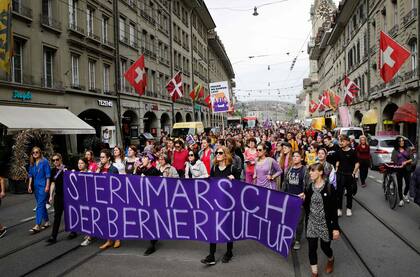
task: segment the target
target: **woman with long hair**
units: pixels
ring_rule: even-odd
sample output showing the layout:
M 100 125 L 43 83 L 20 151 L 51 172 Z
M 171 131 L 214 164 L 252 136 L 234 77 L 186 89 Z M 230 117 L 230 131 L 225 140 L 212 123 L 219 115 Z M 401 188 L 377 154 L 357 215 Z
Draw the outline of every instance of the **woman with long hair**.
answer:
M 214 158 L 213 152 L 210 146 L 211 142 L 211 140 L 210 138 L 206 138 L 202 140 L 201 145 L 201 149 L 198 154 L 200 159 L 204 164 L 207 170 L 207 173 L 210 174 L 211 169 L 212 165 L 212 161 Z
M 112 165 L 118 169 L 119 174 L 126 174 L 125 167 L 125 160 L 124 153 L 120 147 L 116 146 L 115 146 L 113 150 L 113 161 Z
M 400 199 L 399 205 L 401 208 L 404 204 L 404 200 L 407 203 L 411 202 L 408 197 L 409 188 L 411 171 L 410 171 L 412 163 L 414 159 L 413 155 L 411 151 L 407 146 L 403 137 L 400 136 L 396 138 L 395 142 L 395 146 L 393 151 L 391 157 L 392 162 L 401 167 L 397 172 L 397 178 L 399 199 Z M 402 192 L 403 183 L 403 179 L 405 183 L 404 196 Z
M 257 157 L 256 140 L 254 137 L 252 137 L 248 139 L 247 144 L 247 148 L 245 149 L 244 156 L 246 166 L 245 169 L 245 182 L 251 184 L 253 183 L 253 177 L 255 169 L 255 162 Z
M 216 156 L 213 162 L 213 167 L 212 167 L 210 176 L 217 178 L 226 178 L 230 180 L 235 179 L 234 174 L 234 170 L 232 166 L 232 157 L 227 147 L 223 146 L 218 146 L 215 152 Z M 207 265 L 215 265 L 216 263 L 215 255 L 216 249 L 216 243 L 210 243 L 210 251 L 209 255 L 205 258 L 200 261 Z M 227 242 L 227 250 L 222 259 L 222 263 L 227 263 L 232 259 L 233 255 L 233 242 Z
M 304 205 L 306 216 L 306 235 L 308 242 L 310 266 L 311 266 L 312 277 L 318 277 L 318 262 L 317 255 L 318 239 L 320 242 L 322 251 L 324 252 L 328 259 L 325 271 L 328 274 L 332 273 L 334 268 L 334 259 L 333 252 L 331 248 L 331 241 L 339 239 L 340 234 L 338 222 L 337 207 L 337 194 L 335 188 L 324 179 L 324 166 L 318 162 L 309 167 L 310 183 L 306 188 L 304 193 L 299 195 L 304 201 Z
M 28 192 L 32 194 L 32 185 L 33 183 L 35 196 L 37 204 L 36 211 L 36 225 L 29 230 L 33 234 L 37 233 L 44 229 L 48 228 L 50 224 L 47 211 L 46 206 L 47 199 L 50 188 L 50 182 L 51 172 L 49 164 L 47 160 L 43 157 L 41 149 L 38 147 L 33 147 L 31 152 L 29 172 L 29 177 Z M 41 227 L 42 220 L 45 224 Z
M 88 150 L 86 151 L 85 152 L 85 158 L 87 159 L 88 163 L 88 170 L 91 172 L 97 172 L 98 166 L 98 165 L 95 160 L 93 151 L 92 150 Z
M 366 187 L 366 181 L 368 174 L 368 170 L 370 166 L 371 157 L 370 154 L 370 149 L 369 145 L 367 141 L 367 137 L 363 135 L 359 137 L 359 145 L 356 146 L 356 151 L 359 163 L 360 177 L 362 187 Z
M 108 149 L 104 149 L 100 151 L 100 163 L 98 169 L 97 168 L 97 173 L 104 173 L 119 174 L 119 173 L 118 169 L 114 166 L 112 165 L 111 160 L 111 154 L 109 150 Z M 112 240 L 108 240 L 98 248 L 104 250 L 110 247 L 119 248 L 121 245 L 121 241 L 117 239 L 114 243 Z
M 185 178 L 207 178 L 210 176 L 209 175 L 206 168 L 204 164 L 199 158 L 198 154 L 192 150 L 190 150 L 188 154 L 188 162 L 186 163 L 185 172 Z
M 157 169 L 160 171 L 163 177 L 175 178 L 179 178 L 178 172 L 176 170 L 171 164 L 171 161 L 169 157 L 165 154 L 160 154 L 159 157 Z
M 324 173 L 325 179 L 328 179 L 329 183 L 335 187 L 336 188 L 337 187 L 336 178 L 336 174 L 334 166 L 327 161 L 328 152 L 326 148 L 320 148 L 317 153 L 318 162 L 324 166 Z
M 275 190 L 276 188 L 276 178 L 280 176 L 282 173 L 279 163 L 272 158 L 267 156 L 269 151 L 267 145 L 264 143 L 260 143 L 257 147 L 257 152 L 258 156 L 256 161 L 255 168 L 254 177 L 255 185 L 268 188 Z
M 138 151 L 136 146 L 135 145 L 131 145 L 128 147 L 127 156 L 126 158 L 125 156 L 125 170 L 126 174 L 134 174 L 136 163 L 138 164 L 139 162 L 139 158 L 138 160 L 137 155 Z

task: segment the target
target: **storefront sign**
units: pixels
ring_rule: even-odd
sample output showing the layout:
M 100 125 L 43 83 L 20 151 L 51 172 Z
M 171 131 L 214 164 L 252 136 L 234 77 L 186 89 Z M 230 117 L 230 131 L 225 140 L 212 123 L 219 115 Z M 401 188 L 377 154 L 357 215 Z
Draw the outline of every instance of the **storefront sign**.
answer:
M 108 107 L 112 107 L 113 105 L 112 101 L 110 100 L 102 100 L 98 99 L 98 104 L 99 106 Z
M 201 111 L 202 110 L 200 105 L 196 104 L 195 105 L 194 107 L 196 111 Z
M 145 111 L 158 111 L 159 109 L 158 105 L 156 104 L 145 103 L 144 106 L 145 104 Z
M 25 101 L 26 100 L 32 100 L 32 93 L 29 91 L 20 91 L 14 90 L 13 92 L 12 99 L 21 100 Z

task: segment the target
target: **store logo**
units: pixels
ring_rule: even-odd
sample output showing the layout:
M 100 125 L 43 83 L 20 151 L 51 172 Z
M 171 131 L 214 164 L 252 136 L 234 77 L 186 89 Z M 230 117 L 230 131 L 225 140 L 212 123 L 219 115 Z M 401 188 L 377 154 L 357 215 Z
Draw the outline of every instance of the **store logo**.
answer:
M 112 101 L 108 100 L 102 100 L 98 99 L 98 104 L 99 106 L 108 107 L 112 107 L 113 105 Z
M 13 92 L 12 99 L 19 100 L 24 100 L 22 101 L 28 100 L 32 100 L 32 93 L 29 91 L 20 91 L 14 90 Z

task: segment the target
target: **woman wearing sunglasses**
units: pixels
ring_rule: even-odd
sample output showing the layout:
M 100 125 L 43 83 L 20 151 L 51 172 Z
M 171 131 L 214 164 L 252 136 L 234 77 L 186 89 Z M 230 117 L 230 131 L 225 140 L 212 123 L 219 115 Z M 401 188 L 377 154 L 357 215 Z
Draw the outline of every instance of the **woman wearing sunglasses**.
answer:
M 185 174 L 185 178 L 194 178 L 192 179 L 201 178 L 208 178 L 209 176 L 206 167 L 203 162 L 199 159 L 199 154 L 191 150 L 188 153 L 188 162 L 186 163 Z
M 215 156 L 216 154 L 211 171 L 210 177 L 221 178 L 226 178 L 231 180 L 235 179 L 235 173 L 232 164 L 233 159 L 227 147 L 223 146 L 216 147 Z M 200 261 L 207 265 L 215 265 L 216 263 L 215 257 L 216 247 L 216 243 L 210 243 L 210 251 L 209 255 L 205 258 Z M 227 263 L 232 259 L 233 255 L 232 251 L 233 249 L 233 242 L 227 242 L 227 251 L 224 255 L 222 259 L 222 263 Z
M 64 211 L 64 197 L 63 180 L 64 172 L 66 169 L 62 162 L 62 158 L 61 154 L 57 153 L 52 157 L 53 167 L 51 173 L 51 183 L 49 203 L 54 205 L 54 220 L 51 237 L 46 241 L 51 244 L 57 243 L 57 237 L 61 221 L 62 215 Z M 68 239 L 73 239 L 78 235 L 74 232 L 72 232 L 68 235 Z
M 257 147 L 257 158 L 255 166 L 254 177 L 254 184 L 258 186 L 269 188 L 275 190 L 276 188 L 276 183 L 275 179 L 281 175 L 282 171 L 278 162 L 277 162 L 272 158 L 267 156 L 268 150 L 266 143 L 260 143 Z
M 37 204 L 36 211 L 36 225 L 29 230 L 33 234 L 37 233 L 44 229 L 48 228 L 50 224 L 46 207 L 46 203 L 48 195 L 50 188 L 50 182 L 51 172 L 49 164 L 47 160 L 43 156 L 40 147 L 34 147 L 31 152 L 29 173 L 29 177 L 28 192 L 32 194 L 32 185 L 33 183 L 35 196 Z M 41 227 L 42 220 L 45 224 Z

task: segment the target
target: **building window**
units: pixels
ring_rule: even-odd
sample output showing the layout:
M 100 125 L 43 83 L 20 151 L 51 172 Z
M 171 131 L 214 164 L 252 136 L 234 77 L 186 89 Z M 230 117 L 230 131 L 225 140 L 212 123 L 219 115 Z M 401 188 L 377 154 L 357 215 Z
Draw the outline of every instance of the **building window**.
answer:
M 44 87 L 52 88 L 53 86 L 53 74 L 54 60 L 54 56 L 55 50 L 52 49 L 47 47 L 44 47 L 44 55 L 43 53 L 44 60 L 43 65 L 44 63 L 44 74 L 43 83 Z
M 96 86 L 96 62 L 92 60 L 89 60 L 88 65 L 88 72 L 89 86 L 89 90 L 95 90 Z
M 74 87 L 78 87 L 80 86 L 79 69 L 79 64 L 80 56 L 75 54 L 73 54 L 71 55 L 72 79 L 72 86 Z
M 120 61 L 120 91 L 123 92 L 127 92 L 126 87 L 126 79 L 125 81 L 124 75 L 127 70 L 127 61 L 122 59 Z
M 108 43 L 108 30 L 109 18 L 104 16 L 103 18 L 102 16 L 102 39 L 103 43 Z
M 23 79 L 23 44 L 24 44 L 23 40 L 18 39 L 14 39 L 13 44 L 14 42 L 14 51 L 12 59 L 12 80 L 13 82 L 22 83 Z
M 88 36 L 94 33 L 93 29 L 93 25 L 94 11 L 93 9 L 88 7 L 86 12 L 87 16 L 87 32 Z
M 135 25 L 131 23 L 129 25 L 129 42 L 131 46 L 136 47 L 137 47 L 135 39 Z
M 103 73 L 103 89 L 104 93 L 109 93 L 110 91 L 110 65 L 106 64 L 104 64 Z
M 73 27 L 77 26 L 77 19 L 78 1 L 76 0 L 69 0 L 69 21 L 70 27 L 75 28 Z
M 125 31 L 125 18 L 120 17 L 119 20 L 119 32 L 120 30 L 119 38 L 121 41 L 125 41 L 124 40 L 126 36 Z
M 53 0 L 42 0 L 42 16 L 44 19 L 43 23 L 44 22 L 47 21 L 50 26 L 52 23 L 52 5 L 51 1 Z
M 394 26 L 398 24 L 398 5 L 397 3 L 399 2 L 395 1 L 392 1 L 393 9 L 393 24 Z
M 411 68 L 412 70 L 416 70 L 417 66 L 417 43 L 415 39 L 412 39 L 409 44 L 411 52 Z

